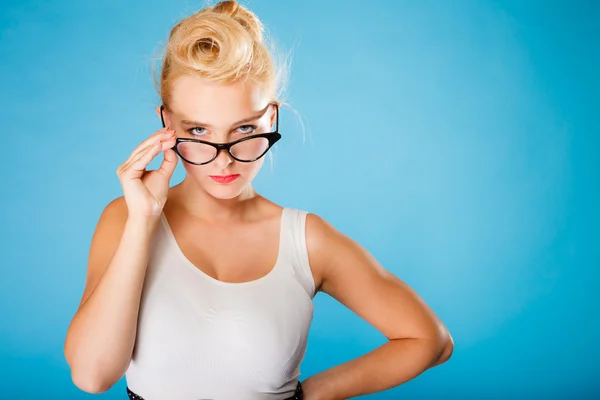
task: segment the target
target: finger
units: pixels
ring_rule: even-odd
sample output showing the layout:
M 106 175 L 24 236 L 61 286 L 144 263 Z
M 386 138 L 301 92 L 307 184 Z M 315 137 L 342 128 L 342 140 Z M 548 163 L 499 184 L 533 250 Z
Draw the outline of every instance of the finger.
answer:
M 164 151 L 164 158 L 159 169 L 157 171 L 164 175 L 165 177 L 170 178 L 176 168 L 178 160 L 177 153 L 176 155 L 175 151 L 170 148 Z
M 132 153 L 129 158 L 129 160 L 133 160 L 142 152 L 146 151 L 150 147 L 156 144 L 157 141 L 160 141 L 174 136 L 175 132 L 164 127 L 164 130 L 159 131 L 151 136 L 139 145 Z
M 162 146 L 161 147 L 161 142 L 158 142 L 153 146 L 148 147 L 145 151 L 141 153 L 134 159 L 129 162 L 123 169 L 121 176 L 124 178 L 132 179 L 136 179 L 140 177 L 145 171 L 147 166 L 160 151 Z
M 120 166 L 118 170 L 118 174 L 120 173 L 119 171 L 128 169 L 132 163 L 138 160 L 141 154 L 143 154 L 148 151 L 151 147 L 157 144 L 157 141 L 164 140 L 170 138 L 175 139 L 175 132 L 173 131 L 168 132 L 158 133 L 153 135 L 148 139 L 141 144 L 134 150 L 126 161 Z
M 117 175 L 121 176 L 125 171 L 130 169 L 131 165 L 136 162 L 149 150 L 154 146 L 158 144 L 161 140 L 170 142 L 170 147 L 174 146 L 176 138 L 174 130 L 170 130 L 167 128 L 162 129 L 164 130 L 158 131 L 149 138 L 143 142 L 136 148 L 125 162 L 119 167 L 117 171 Z
M 157 171 L 162 173 L 166 173 L 169 178 L 172 173 L 171 166 L 166 164 L 174 163 L 176 165 L 172 165 L 173 171 L 175 168 L 178 160 L 177 156 L 175 152 L 172 148 L 176 145 L 176 137 L 173 137 L 162 142 L 163 161 L 161 165 Z
M 162 142 L 158 141 L 155 145 L 150 147 L 143 153 L 139 155 L 137 160 L 132 163 L 130 168 L 133 170 L 142 172 L 146 170 L 147 167 L 154 158 L 161 152 L 162 148 Z

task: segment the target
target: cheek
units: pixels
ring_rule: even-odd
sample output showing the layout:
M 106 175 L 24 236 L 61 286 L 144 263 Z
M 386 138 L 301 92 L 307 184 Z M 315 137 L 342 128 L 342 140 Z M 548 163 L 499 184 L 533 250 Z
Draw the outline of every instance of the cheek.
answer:
M 236 165 L 231 169 L 232 173 L 239 173 L 241 176 L 240 182 L 246 184 L 252 181 L 257 174 L 260 170 L 262 166 L 264 161 L 264 157 L 252 163 L 244 163 L 236 162 Z
M 242 167 L 247 174 L 252 174 L 252 176 L 256 175 L 261 168 L 267 155 L 265 155 L 260 159 L 256 161 L 251 163 L 238 163 L 238 165 L 241 164 Z M 243 174 L 243 171 L 239 173 Z

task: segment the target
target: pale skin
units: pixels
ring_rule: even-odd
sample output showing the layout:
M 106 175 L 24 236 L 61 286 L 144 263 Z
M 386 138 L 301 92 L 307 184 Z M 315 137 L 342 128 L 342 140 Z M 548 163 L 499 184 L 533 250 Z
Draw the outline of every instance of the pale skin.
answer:
M 169 188 L 169 181 L 179 159 L 171 149 L 177 137 L 195 137 L 219 143 L 231 142 L 249 132 L 248 124 L 269 127 L 275 116 L 260 88 L 242 84 L 212 84 L 190 76 L 183 76 L 174 81 L 171 106 L 164 114 L 167 129 L 160 129 L 139 145 L 117 171 L 125 195 L 112 201 L 102 213 L 93 237 L 89 255 L 86 284 L 79 307 L 69 327 L 65 343 L 65 356 L 70 366 L 74 383 L 84 391 L 98 393 L 106 391 L 122 378 L 130 362 L 135 340 L 139 307 L 148 258 L 150 239 L 161 212 L 165 214 L 182 251 L 193 264 L 212 277 L 227 282 L 243 282 L 257 279 L 268 273 L 277 255 L 279 219 L 283 208 L 258 194 L 252 187 L 252 180 L 261 168 L 264 158 L 251 163 L 239 163 L 222 150 L 212 163 L 200 167 L 184 163 L 186 178 L 178 185 Z M 333 297 L 371 324 L 390 340 L 384 345 L 363 356 L 310 377 L 302 382 L 305 400 L 346 399 L 395 387 L 448 360 L 453 352 L 453 340 L 445 326 L 412 288 L 385 269 L 361 246 L 317 215 L 308 213 L 306 235 L 310 265 L 317 289 Z M 215 183 L 208 175 L 241 174 L 237 180 L 228 184 Z M 161 167 L 155 171 L 146 171 L 147 165 L 161 152 L 165 155 Z M 199 121 L 205 124 L 193 134 L 188 131 L 196 125 L 184 124 L 183 120 Z M 233 123 L 247 117 L 256 118 L 241 125 Z

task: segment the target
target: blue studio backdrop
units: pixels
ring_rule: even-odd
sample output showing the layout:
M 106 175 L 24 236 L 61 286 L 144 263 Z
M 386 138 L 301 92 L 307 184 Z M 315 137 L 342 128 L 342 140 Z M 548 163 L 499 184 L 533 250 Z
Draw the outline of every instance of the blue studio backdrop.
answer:
M 261 18 L 281 51 L 290 55 L 291 72 L 286 99 L 293 108 L 282 107 L 280 127 L 283 137 L 254 183 L 258 191 L 275 202 L 319 214 L 371 252 L 382 265 L 412 286 L 448 327 L 456 343 L 452 359 L 397 388 L 367 397 L 374 399 L 533 399 L 600 399 L 599 367 L 600 301 L 596 291 L 600 283 L 599 197 L 600 31 L 600 3 L 596 1 L 455 0 L 451 1 L 292 1 L 254 0 L 243 2 Z M 82 295 L 90 239 L 103 206 L 122 193 L 115 171 L 140 141 L 161 127 L 154 109 L 159 103 L 150 70 L 174 23 L 205 5 L 203 1 L 58 1 L 3 1 L 0 10 L 0 118 L 2 134 L 0 224 L 0 399 L 81 399 L 93 397 L 74 386 L 62 351 L 66 330 Z M 315 312 L 301 378 L 361 355 L 386 342 L 384 336 L 327 295 L 315 297 Z M 97 399 L 124 399 L 125 379 Z M 180 164 L 170 184 L 177 184 L 184 175 Z

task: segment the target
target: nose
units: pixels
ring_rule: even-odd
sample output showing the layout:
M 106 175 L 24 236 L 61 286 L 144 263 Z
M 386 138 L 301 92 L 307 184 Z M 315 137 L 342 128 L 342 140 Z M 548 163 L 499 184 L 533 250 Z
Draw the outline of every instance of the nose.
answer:
M 213 161 L 217 166 L 218 168 L 223 169 L 233 162 L 233 160 L 227 150 L 223 149 L 219 149 L 216 159 Z

